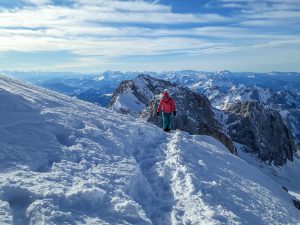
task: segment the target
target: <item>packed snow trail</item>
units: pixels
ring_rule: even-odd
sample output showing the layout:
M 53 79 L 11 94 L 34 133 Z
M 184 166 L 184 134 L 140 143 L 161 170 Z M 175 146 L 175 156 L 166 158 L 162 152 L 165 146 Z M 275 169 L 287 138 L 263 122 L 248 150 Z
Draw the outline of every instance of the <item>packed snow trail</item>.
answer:
M 230 153 L 220 142 L 208 136 L 191 136 L 183 132 L 167 134 L 155 126 L 111 111 L 97 106 L 0 76 L 0 224 L 164 224 L 297 224 L 300 220 L 300 213 L 294 207 L 290 196 L 278 185 L 261 172 Z

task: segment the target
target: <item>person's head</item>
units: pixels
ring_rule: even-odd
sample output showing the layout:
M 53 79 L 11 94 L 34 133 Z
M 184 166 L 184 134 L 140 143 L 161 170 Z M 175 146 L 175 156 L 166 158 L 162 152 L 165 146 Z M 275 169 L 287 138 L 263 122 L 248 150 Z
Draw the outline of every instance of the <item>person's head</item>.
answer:
M 170 97 L 170 96 L 167 89 L 166 88 L 163 92 L 162 97 L 166 99 Z

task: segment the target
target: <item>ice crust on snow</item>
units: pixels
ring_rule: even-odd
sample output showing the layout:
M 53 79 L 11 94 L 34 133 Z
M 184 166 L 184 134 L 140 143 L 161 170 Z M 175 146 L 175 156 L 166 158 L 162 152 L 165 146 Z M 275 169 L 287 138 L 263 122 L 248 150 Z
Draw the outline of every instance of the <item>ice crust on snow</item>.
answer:
M 88 103 L 0 76 L 0 201 L 0 224 L 164 224 L 297 224 L 300 220 L 300 214 L 294 207 L 290 196 L 276 183 L 267 176 L 241 159 L 229 153 L 223 145 L 212 137 L 204 136 L 191 136 L 183 132 L 167 134 L 155 126 Z

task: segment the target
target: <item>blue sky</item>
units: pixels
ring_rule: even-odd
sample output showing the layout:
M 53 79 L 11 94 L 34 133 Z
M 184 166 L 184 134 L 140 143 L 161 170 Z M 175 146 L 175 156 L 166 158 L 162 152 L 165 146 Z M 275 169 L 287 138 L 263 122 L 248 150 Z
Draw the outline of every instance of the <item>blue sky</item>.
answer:
M 0 0 L 0 70 L 24 70 L 92 72 L 100 72 L 106 70 L 156 71 L 189 69 L 211 71 L 223 70 L 260 72 L 277 71 L 291 71 L 300 72 L 300 0 L 136 0 Z

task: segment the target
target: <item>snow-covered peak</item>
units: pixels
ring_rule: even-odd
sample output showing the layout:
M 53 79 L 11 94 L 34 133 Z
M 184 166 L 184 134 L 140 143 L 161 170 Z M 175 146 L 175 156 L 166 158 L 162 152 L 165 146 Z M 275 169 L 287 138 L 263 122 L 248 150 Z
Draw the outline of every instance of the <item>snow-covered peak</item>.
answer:
M 208 92 L 206 93 L 210 96 L 209 98 L 213 101 L 213 105 L 218 108 L 223 109 L 225 109 L 229 107 L 229 106 L 238 102 L 243 102 L 241 103 L 255 101 L 265 105 L 265 104 L 269 103 L 274 94 L 270 89 L 263 88 L 255 86 L 249 87 L 243 84 L 239 84 L 241 85 L 235 85 L 230 88 L 226 94 L 224 93 L 220 94 L 217 96 L 213 96 L 212 93 Z
M 105 76 L 104 75 L 100 75 L 96 78 L 94 79 L 100 81 L 101 81 L 105 79 Z
M 222 75 L 227 76 L 232 74 L 232 72 L 228 70 L 220 70 L 222 71 L 218 71 L 217 70 L 216 75 Z
M 232 87 L 229 91 L 229 95 L 236 96 L 234 97 L 238 99 L 242 102 L 249 101 L 258 101 L 261 103 L 266 104 L 269 99 L 271 98 L 273 93 L 272 92 L 270 89 L 262 88 L 257 86 L 247 87 L 246 85 L 242 84 L 238 85 L 236 85 Z

